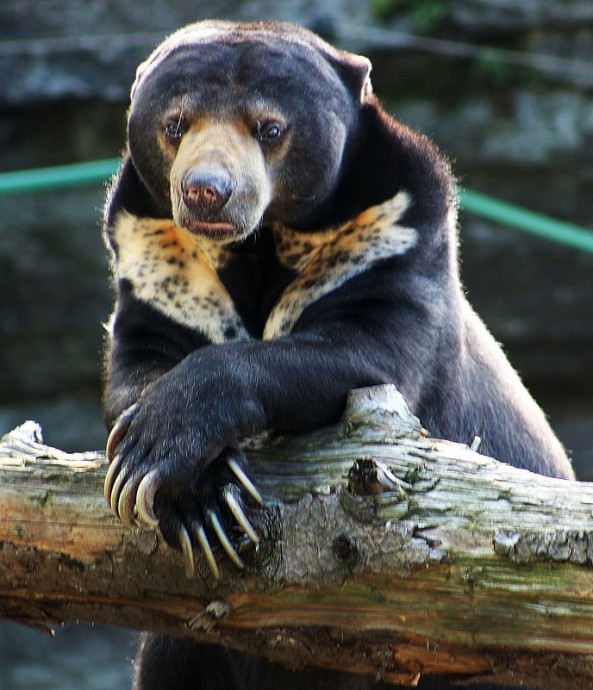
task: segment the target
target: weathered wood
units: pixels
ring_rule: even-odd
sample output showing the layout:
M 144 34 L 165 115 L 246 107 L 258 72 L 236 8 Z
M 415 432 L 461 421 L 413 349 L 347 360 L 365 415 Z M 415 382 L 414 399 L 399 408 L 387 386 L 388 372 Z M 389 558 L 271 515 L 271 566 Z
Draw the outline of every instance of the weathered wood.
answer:
M 124 528 L 103 504 L 102 485 L 106 468 L 103 453 L 68 454 L 43 446 L 37 425 L 29 422 L 5 437 L 0 445 L 0 616 L 42 626 L 69 619 L 84 619 L 218 642 L 295 665 L 314 663 L 328 667 L 376 674 L 393 683 L 410 683 L 422 673 L 449 673 L 467 677 L 479 675 L 541 688 L 593 687 L 593 486 L 542 477 L 504 465 L 459 445 L 428 438 L 392 386 L 354 391 L 341 424 L 300 437 L 260 439 L 247 447 L 254 479 L 265 497 L 265 507 L 254 518 L 264 538 L 257 550 L 242 554 L 248 565 L 243 572 L 224 562 L 221 581 L 216 584 L 198 556 L 196 579 L 186 580 L 180 557 L 149 530 Z

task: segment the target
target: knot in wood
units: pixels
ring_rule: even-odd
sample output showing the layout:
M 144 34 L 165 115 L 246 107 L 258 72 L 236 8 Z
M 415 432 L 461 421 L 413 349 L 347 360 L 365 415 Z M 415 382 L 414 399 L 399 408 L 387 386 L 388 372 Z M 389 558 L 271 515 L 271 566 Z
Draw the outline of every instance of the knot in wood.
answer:
M 355 539 L 347 533 L 341 532 L 332 540 L 332 550 L 337 559 L 344 564 L 351 567 L 356 566 L 360 559 L 360 552 Z
M 370 457 L 361 457 L 356 460 L 348 473 L 348 488 L 351 493 L 361 496 L 369 496 L 376 495 L 387 492 L 396 491 L 405 497 L 405 489 L 412 489 L 410 485 L 398 479 L 386 465 Z
M 190 619 L 187 624 L 190 630 L 203 630 L 207 632 L 213 628 L 217 622 L 227 617 L 232 612 L 232 607 L 226 600 L 214 600 L 207 605 L 200 613 Z

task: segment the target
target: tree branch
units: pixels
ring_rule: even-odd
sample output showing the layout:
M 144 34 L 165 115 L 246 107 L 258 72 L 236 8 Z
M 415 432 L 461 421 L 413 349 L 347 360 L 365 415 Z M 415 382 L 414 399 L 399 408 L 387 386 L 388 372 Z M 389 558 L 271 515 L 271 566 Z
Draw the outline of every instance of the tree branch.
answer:
M 191 581 L 184 576 L 181 556 L 167 547 L 153 531 L 124 528 L 103 503 L 102 486 L 106 468 L 103 453 L 68 454 L 43 446 L 38 426 L 29 421 L 0 442 L 0 616 L 40 626 L 73 619 L 110 623 L 224 644 L 296 666 L 310 664 L 377 675 L 394 683 L 411 683 L 422 673 L 454 674 L 464 678 L 475 676 L 545 688 L 589 688 L 593 679 L 593 486 L 543 477 L 499 463 L 459 445 L 428 438 L 392 385 L 353 391 L 341 424 L 298 437 L 258 439 L 246 447 L 255 481 L 264 496 L 264 508 L 253 517 L 263 538 L 259 548 L 241 554 L 247 565 L 243 572 L 224 562 L 221 581 L 215 584 L 205 563 L 197 557 L 197 576 Z

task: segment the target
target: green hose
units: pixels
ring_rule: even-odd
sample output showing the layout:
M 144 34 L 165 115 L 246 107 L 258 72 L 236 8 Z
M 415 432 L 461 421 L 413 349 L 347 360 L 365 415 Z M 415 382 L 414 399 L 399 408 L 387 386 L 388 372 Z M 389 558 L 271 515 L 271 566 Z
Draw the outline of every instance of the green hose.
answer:
M 461 207 L 465 211 L 509 227 L 586 252 L 593 253 L 593 231 L 570 223 L 559 221 L 471 190 L 463 189 L 460 193 Z M 119 164 L 119 159 L 107 159 L 95 161 L 38 169 L 0 173 L 0 196 L 35 191 L 46 191 L 54 189 L 63 189 L 102 184 L 114 174 Z
M 74 188 L 104 183 L 116 170 L 119 163 L 118 159 L 101 160 L 51 167 L 3 173 L 0 173 L 0 196 L 24 193 L 32 191 L 39 191 Z
M 460 195 L 461 206 L 466 211 L 508 227 L 523 231 L 570 247 L 593 253 L 593 231 L 578 226 L 567 222 L 560 221 L 515 205 L 504 202 L 471 190 L 461 190 Z

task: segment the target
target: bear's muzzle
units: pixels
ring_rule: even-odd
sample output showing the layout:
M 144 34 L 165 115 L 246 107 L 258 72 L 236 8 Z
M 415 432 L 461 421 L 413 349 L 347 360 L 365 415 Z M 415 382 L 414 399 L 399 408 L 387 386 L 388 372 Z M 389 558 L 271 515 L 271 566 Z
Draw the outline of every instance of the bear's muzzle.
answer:
M 211 211 L 218 211 L 227 203 L 236 186 L 233 179 L 222 171 L 213 171 L 204 166 L 191 168 L 181 181 L 182 197 L 187 207 L 191 209 L 203 209 Z

